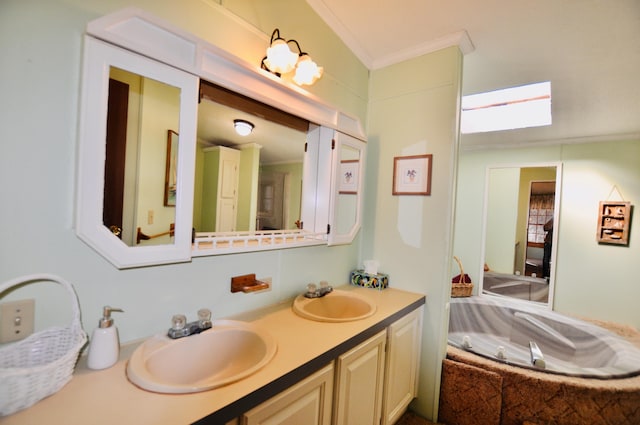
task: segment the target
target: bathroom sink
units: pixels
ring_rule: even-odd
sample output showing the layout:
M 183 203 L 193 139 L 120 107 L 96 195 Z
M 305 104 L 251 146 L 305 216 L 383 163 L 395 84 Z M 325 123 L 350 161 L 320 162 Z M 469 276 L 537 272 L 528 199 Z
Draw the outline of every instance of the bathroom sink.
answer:
M 294 301 L 292 308 L 295 313 L 304 318 L 317 321 L 328 322 L 345 322 L 359 320 L 366 318 L 372 315 L 376 312 L 376 305 L 365 298 L 359 295 L 349 291 L 339 290 L 334 290 L 321 298 L 307 298 L 300 294 Z
M 250 323 L 230 320 L 218 320 L 213 322 L 212 328 L 199 334 L 173 340 L 164 335 L 157 335 L 145 341 L 134 352 L 127 365 L 127 376 L 130 381 L 145 390 L 162 393 L 190 393 L 204 391 L 225 385 L 245 378 L 256 372 L 270 362 L 276 353 L 277 346 L 275 341 L 269 333 Z

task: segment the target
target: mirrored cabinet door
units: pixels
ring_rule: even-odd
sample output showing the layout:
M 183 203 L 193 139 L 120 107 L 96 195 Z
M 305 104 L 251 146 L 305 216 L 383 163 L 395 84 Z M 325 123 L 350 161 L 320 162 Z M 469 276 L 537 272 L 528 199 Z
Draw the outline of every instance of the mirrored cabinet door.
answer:
M 95 39 L 86 36 L 81 114 L 76 231 L 83 240 L 120 268 L 181 261 L 188 261 L 191 257 L 191 229 L 193 198 L 193 175 L 195 143 L 195 113 L 197 105 L 198 77 Z
M 329 245 L 348 244 L 352 242 L 360 229 L 362 210 L 364 173 L 365 163 L 366 143 L 351 136 L 336 131 L 334 137 L 335 143 L 333 165 L 333 181 L 330 220 L 331 218 L 331 228 L 328 239 Z

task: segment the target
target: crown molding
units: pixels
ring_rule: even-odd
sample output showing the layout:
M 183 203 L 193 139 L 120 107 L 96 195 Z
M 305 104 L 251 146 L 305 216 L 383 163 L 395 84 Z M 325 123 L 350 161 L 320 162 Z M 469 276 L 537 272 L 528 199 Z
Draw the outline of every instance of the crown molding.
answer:
M 351 32 L 329 8 L 325 4 L 323 0 L 305 0 L 320 17 L 336 34 L 363 64 L 370 70 L 374 70 L 388 66 L 446 48 L 454 46 L 458 46 L 464 55 L 473 52 L 475 48 L 466 30 L 461 30 L 417 45 L 411 46 L 397 50 L 390 54 L 379 58 L 373 58 Z
M 459 48 L 463 55 L 473 52 L 475 48 L 468 34 L 465 30 L 461 30 L 430 41 L 402 49 L 380 58 L 373 61 L 370 69 L 374 70 L 388 66 L 430 53 L 446 48 L 456 46 Z

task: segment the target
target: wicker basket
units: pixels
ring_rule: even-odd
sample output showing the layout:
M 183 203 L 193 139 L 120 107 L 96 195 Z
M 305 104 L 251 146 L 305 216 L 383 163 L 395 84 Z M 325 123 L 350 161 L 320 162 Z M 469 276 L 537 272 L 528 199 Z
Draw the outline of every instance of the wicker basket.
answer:
M 462 264 L 458 257 L 454 256 L 454 260 L 456 261 L 458 265 L 460 270 L 460 274 L 452 279 L 451 297 L 468 297 L 472 295 L 473 285 L 469 276 L 464 273 L 463 265 Z
M 87 336 L 81 327 L 78 299 L 71 284 L 56 276 L 48 274 L 36 274 L 13 279 L 0 285 L 0 293 L 12 287 L 34 281 L 51 281 L 59 284 L 69 292 L 73 308 L 73 319 L 70 325 L 63 327 L 53 327 L 34 333 L 23 340 L 0 347 L 0 416 L 8 415 L 30 406 L 61 389 L 71 378 L 81 349 L 87 341 Z

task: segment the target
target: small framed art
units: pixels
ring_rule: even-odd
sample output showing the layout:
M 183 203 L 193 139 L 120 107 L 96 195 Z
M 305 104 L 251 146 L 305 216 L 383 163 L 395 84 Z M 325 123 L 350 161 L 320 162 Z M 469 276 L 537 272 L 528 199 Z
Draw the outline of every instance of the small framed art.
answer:
M 398 157 L 394 157 L 393 184 L 392 195 L 431 195 L 431 182 L 432 164 L 433 154 L 425 154 L 423 155 L 417 155 Z

